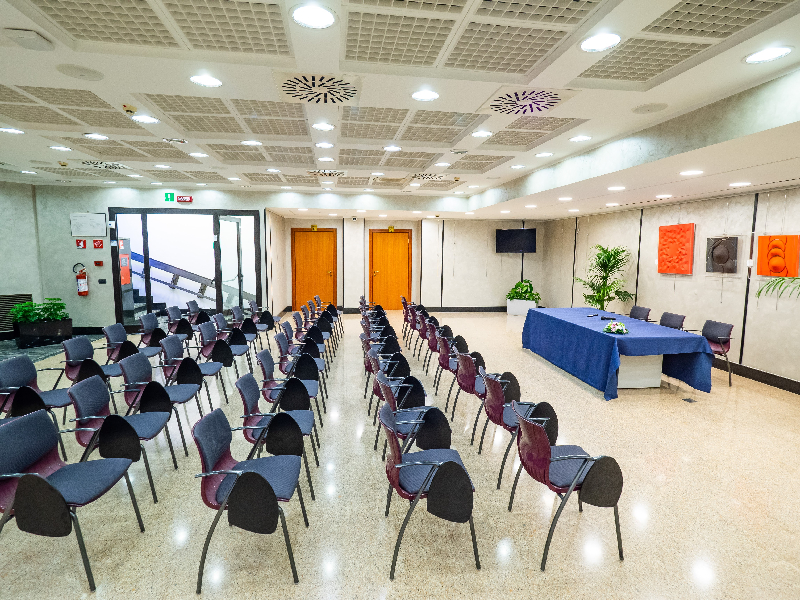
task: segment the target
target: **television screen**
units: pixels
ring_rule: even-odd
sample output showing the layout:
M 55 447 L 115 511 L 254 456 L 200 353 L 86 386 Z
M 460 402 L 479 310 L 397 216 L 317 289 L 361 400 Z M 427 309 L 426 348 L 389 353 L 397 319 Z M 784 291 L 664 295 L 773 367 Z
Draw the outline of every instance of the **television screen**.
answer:
M 536 228 L 530 229 L 496 229 L 496 253 L 536 253 Z

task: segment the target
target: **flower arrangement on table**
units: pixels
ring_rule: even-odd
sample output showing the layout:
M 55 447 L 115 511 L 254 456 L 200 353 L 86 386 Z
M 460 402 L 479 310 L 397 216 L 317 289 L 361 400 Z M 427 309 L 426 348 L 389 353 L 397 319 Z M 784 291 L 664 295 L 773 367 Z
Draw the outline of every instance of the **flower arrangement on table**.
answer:
M 629 333 L 624 323 L 617 321 L 612 321 L 602 330 L 607 333 L 617 334 L 621 335 Z

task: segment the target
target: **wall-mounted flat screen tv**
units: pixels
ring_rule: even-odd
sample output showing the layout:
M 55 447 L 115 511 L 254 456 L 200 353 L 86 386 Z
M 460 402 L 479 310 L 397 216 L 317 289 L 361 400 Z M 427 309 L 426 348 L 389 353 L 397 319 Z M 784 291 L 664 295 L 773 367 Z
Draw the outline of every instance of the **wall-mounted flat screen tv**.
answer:
M 536 228 L 528 229 L 496 229 L 496 253 L 536 253 Z

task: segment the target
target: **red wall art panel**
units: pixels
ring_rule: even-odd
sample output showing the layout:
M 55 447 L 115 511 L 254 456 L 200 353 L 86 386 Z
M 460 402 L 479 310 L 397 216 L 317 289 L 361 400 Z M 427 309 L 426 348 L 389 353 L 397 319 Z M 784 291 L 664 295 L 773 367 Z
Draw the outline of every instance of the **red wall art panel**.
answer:
M 758 237 L 758 253 L 757 274 L 765 276 L 792 277 L 798 277 L 798 271 L 800 236 L 795 235 L 773 236 L 766 235 Z
M 692 274 L 693 266 L 695 223 L 684 224 L 659 227 L 658 268 L 658 273 L 677 274 Z

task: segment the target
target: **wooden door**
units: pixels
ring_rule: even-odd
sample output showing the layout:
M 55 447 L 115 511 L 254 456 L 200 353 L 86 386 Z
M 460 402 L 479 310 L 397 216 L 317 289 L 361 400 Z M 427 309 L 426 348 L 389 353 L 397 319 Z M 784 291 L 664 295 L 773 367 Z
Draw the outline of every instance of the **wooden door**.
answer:
M 369 239 L 370 254 L 369 259 L 370 301 L 379 304 L 386 310 L 395 310 L 403 308 L 399 297 L 403 296 L 410 301 L 411 295 L 412 260 L 412 230 L 396 230 L 392 232 L 388 230 L 370 230 Z
M 330 302 L 337 306 L 337 244 L 336 229 L 319 229 L 315 231 L 304 228 L 292 228 L 291 232 L 292 274 L 292 310 L 299 310 L 300 305 L 304 304 L 309 300 L 313 300 L 314 295 L 319 295 L 323 302 Z

